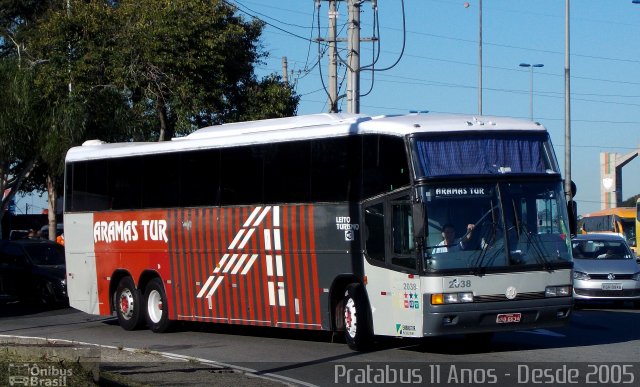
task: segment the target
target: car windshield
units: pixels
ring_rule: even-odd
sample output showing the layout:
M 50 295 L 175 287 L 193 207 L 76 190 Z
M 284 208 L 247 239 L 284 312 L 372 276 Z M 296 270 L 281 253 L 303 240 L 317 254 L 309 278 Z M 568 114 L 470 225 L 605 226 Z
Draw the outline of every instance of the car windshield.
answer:
M 601 260 L 606 259 L 611 260 L 630 259 L 634 258 L 632 253 L 624 241 L 620 240 L 578 239 L 574 239 L 572 242 L 573 255 L 574 259 L 590 259 Z
M 482 271 L 488 268 L 496 270 L 512 266 L 551 267 L 558 263 L 566 263 L 571 261 L 566 210 L 562 202 L 562 188 L 559 182 L 506 182 L 497 184 L 453 185 L 431 187 L 424 193 L 427 210 L 428 236 L 425 268 L 428 272 L 464 270 Z
M 64 251 L 62 247 L 56 244 L 32 244 L 24 246 L 30 258 L 35 265 L 65 265 Z

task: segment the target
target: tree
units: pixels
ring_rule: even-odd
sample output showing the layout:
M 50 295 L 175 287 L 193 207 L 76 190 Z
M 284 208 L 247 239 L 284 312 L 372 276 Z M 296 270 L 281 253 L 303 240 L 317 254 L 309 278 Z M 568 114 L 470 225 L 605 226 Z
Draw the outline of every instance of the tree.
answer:
M 40 138 L 45 124 L 40 114 L 42 102 L 34 88 L 34 78 L 32 70 L 21 67 L 18 61 L 12 58 L 5 58 L 0 61 L 0 114 L 0 193 L 9 192 L 2 200 L 0 210 L 0 235 L 2 235 L 1 222 L 8 205 L 13 199 L 16 193 L 20 191 L 23 185 L 37 164 L 37 153 L 32 152 Z
M 49 67 L 47 79 L 63 79 L 72 84 L 75 92 L 82 94 L 97 88 L 110 88 L 124 95 L 130 108 L 130 139 L 167 140 L 177 135 L 183 135 L 203 126 L 239 120 L 247 116 L 266 118 L 281 117 L 295 113 L 298 101 L 291 88 L 274 76 L 258 82 L 254 73 L 254 67 L 265 55 L 258 44 L 263 24 L 257 21 L 248 22 L 234 15 L 234 9 L 220 0 L 190 0 L 163 2 L 152 0 L 114 1 L 72 1 L 71 11 L 58 10 L 52 12 L 38 27 L 38 33 L 31 43 L 30 49 L 37 54 L 36 61 L 47 60 L 42 66 Z M 244 108 L 250 108 L 254 113 L 246 114 Z
M 29 11 L 15 6 L 7 13 L 18 16 L 11 18 L 0 12 L 0 24 L 12 19 L 10 38 L 16 53 L 33 67 L 34 84 L 47 104 L 40 113 L 50 121 L 36 150 L 42 159 L 49 197 L 56 197 L 55 190 L 61 188 L 65 152 L 87 139 L 97 138 L 107 141 L 130 141 L 167 140 L 177 135 L 184 135 L 200 127 L 241 120 L 282 117 L 295 114 L 299 99 L 290 87 L 274 75 L 261 80 L 256 79 L 254 67 L 266 56 L 258 42 L 264 25 L 258 21 L 247 21 L 234 14 L 235 9 L 222 0 L 204 0 L 159 1 L 155 0 L 70 0 L 68 9 L 59 2 L 22 1 L 12 2 L 34 6 Z M 55 213 L 55 203 L 50 203 L 50 214 Z M 5 53 L 10 45 L 4 44 Z
M 620 207 L 636 207 L 636 202 L 639 197 L 640 199 L 640 194 L 636 194 L 625 200 L 621 203 L 620 202 Z

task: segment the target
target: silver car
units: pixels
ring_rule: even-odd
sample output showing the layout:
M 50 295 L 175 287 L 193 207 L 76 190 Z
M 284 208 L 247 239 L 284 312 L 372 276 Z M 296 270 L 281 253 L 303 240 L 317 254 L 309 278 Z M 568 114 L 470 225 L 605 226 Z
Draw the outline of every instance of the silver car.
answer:
M 573 238 L 572 243 L 574 262 L 573 285 L 573 293 L 575 302 L 592 300 L 597 301 L 634 301 L 634 308 L 640 308 L 640 266 L 636 257 L 622 237 L 616 234 L 582 234 Z

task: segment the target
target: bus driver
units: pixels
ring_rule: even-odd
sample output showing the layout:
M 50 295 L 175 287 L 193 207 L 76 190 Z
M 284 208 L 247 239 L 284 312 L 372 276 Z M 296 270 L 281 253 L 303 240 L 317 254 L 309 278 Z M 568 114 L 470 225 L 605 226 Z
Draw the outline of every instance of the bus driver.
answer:
M 455 228 L 452 224 L 448 223 L 442 227 L 442 234 L 443 240 L 433 249 L 432 254 L 436 254 L 450 252 L 465 250 L 467 246 L 465 245 L 470 241 L 474 227 L 474 224 L 468 224 L 466 234 L 461 238 L 459 242 L 455 243 Z

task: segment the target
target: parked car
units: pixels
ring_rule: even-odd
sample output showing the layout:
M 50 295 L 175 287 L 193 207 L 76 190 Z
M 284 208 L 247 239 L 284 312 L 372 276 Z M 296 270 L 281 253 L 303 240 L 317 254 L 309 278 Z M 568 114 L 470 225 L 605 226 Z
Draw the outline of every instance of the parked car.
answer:
M 12 240 L 0 241 L 0 301 L 20 301 L 35 302 L 50 306 L 68 304 L 68 300 L 65 276 L 66 274 L 64 248 L 57 243 L 43 239 L 24 239 L 20 240 Z
M 636 308 L 640 308 L 640 267 L 638 259 L 631 250 L 624 238 L 616 234 L 582 234 L 573 238 L 572 243 L 574 262 L 573 287 L 573 293 L 575 302 L 592 301 L 615 301 L 619 302 L 633 301 Z
M 45 239 L 49 238 L 49 224 L 42 226 L 39 231 L 39 236 Z M 56 236 L 58 236 L 64 233 L 64 228 L 63 223 L 57 223 L 56 228 Z
M 17 240 L 27 238 L 29 235 L 30 230 L 10 230 L 9 239 L 12 240 Z

